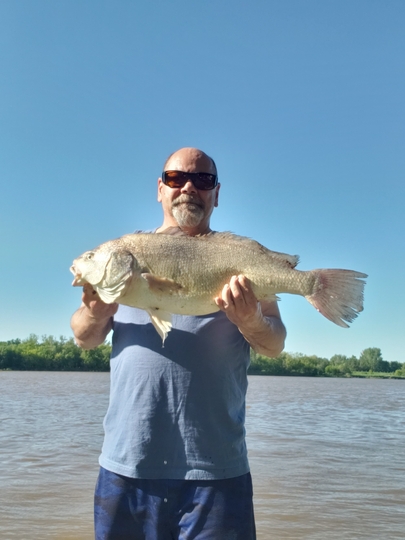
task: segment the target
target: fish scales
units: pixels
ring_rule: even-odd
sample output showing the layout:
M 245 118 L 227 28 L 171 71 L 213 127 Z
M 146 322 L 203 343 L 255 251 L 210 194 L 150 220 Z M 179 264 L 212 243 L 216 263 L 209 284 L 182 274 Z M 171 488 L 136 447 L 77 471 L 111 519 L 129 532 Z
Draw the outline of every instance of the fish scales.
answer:
M 154 235 L 152 240 L 149 235 L 144 235 L 141 239 L 142 249 L 137 256 L 137 260 L 140 265 L 155 275 L 169 277 L 183 286 L 178 293 L 181 297 L 192 293 L 199 296 L 207 294 L 212 299 L 213 290 L 216 297 L 233 275 L 245 274 L 252 283 L 254 291 L 263 298 L 272 295 L 277 292 L 289 292 L 296 289 L 298 294 L 311 291 L 310 283 L 314 280 L 309 274 L 296 271 L 291 274 L 291 266 L 287 265 L 273 253 L 254 241 L 232 235 L 215 234 L 199 238 L 187 237 L 187 241 L 182 237 L 173 237 L 172 241 L 166 243 L 164 235 Z M 277 267 L 278 271 L 269 272 L 269 267 Z M 131 246 L 132 236 L 127 247 Z M 212 307 L 217 306 L 212 301 Z M 137 252 L 136 246 L 132 251 Z
M 228 233 L 213 233 L 203 236 L 193 237 L 162 234 L 135 233 L 104 243 L 74 260 L 71 270 L 75 277 L 73 284 L 78 286 L 87 282 L 91 284 L 102 300 L 108 303 L 115 302 L 147 310 L 152 321 L 164 341 L 171 327 L 171 314 L 203 315 L 219 310 L 214 299 L 233 275 L 245 275 L 250 281 L 257 300 L 275 300 L 278 293 L 301 294 L 323 315 L 340 326 L 347 326 L 363 308 L 363 294 L 365 274 L 351 270 L 329 269 L 302 271 L 295 269 L 299 257 L 272 251 L 253 240 Z

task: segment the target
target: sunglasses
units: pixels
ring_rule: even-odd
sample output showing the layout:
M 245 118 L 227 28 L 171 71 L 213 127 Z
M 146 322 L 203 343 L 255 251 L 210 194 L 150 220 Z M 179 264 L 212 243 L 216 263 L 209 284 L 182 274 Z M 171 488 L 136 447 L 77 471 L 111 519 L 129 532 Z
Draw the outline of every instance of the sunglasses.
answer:
M 162 172 L 162 180 L 164 184 L 171 188 L 181 188 L 190 180 L 198 190 L 213 190 L 218 184 L 218 176 L 216 175 L 203 172 L 195 173 L 191 173 L 187 172 L 170 170 Z

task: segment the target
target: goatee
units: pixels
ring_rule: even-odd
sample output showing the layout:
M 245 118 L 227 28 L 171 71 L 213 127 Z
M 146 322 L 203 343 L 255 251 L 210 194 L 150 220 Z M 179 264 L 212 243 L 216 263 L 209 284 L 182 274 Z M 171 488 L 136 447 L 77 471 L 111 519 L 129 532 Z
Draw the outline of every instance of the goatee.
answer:
M 174 217 L 180 227 L 195 227 L 200 224 L 204 217 L 204 204 L 202 201 L 188 195 L 182 195 L 173 202 L 172 211 Z

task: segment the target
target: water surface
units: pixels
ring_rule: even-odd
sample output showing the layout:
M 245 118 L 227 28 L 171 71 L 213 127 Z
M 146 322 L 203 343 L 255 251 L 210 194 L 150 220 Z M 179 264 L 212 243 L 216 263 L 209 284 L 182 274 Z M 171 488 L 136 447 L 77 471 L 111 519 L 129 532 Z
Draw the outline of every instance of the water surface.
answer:
M 248 447 L 254 483 L 258 540 L 384 540 L 405 539 L 405 393 L 405 383 L 401 380 L 379 380 L 273 377 L 251 376 L 249 380 L 247 419 Z M 98 469 L 98 457 L 102 442 L 102 422 L 108 403 L 109 373 L 0 372 L 0 540 L 41 540 L 89 540 L 93 538 L 92 517 L 92 497 Z

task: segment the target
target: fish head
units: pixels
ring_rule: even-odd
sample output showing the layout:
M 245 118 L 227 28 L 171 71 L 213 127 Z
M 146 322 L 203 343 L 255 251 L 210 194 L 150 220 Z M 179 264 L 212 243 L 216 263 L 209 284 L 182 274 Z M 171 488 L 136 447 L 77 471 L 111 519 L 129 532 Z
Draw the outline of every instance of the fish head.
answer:
M 130 276 L 131 278 L 134 259 L 131 253 L 125 250 L 113 250 L 106 248 L 104 245 L 91 251 L 87 251 L 75 260 L 69 270 L 74 274 L 73 286 L 81 286 L 85 283 L 90 283 L 93 287 L 105 289 L 115 288 L 119 285 L 127 281 Z
M 107 252 L 95 249 L 94 251 L 87 251 L 73 261 L 73 263 L 70 269 L 74 276 L 73 286 L 80 286 L 87 282 L 94 286 L 100 282 L 105 274 L 105 270 L 111 254 Z

